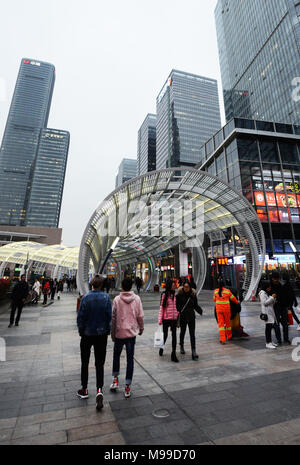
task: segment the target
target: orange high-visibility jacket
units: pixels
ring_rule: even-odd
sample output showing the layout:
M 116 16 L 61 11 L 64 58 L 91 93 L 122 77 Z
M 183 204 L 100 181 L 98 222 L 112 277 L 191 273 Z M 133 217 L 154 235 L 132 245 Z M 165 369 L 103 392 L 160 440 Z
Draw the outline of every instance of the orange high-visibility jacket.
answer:
M 230 301 L 234 302 L 234 303 L 238 304 L 238 301 L 231 291 L 223 287 L 222 291 L 222 295 L 220 298 L 219 293 L 219 289 L 214 290 L 214 295 L 213 299 L 216 304 L 216 311 L 219 312 L 230 312 L 231 310 L 230 305 Z

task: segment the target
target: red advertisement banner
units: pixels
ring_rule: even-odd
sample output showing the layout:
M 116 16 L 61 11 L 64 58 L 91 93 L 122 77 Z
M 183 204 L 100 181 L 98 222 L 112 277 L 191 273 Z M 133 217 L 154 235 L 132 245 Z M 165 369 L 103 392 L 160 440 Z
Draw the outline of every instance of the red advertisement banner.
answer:
M 283 193 L 266 192 L 267 205 L 270 207 L 276 207 L 276 198 L 278 207 L 285 208 L 288 206 L 292 208 L 297 208 L 297 199 L 300 206 L 300 195 L 292 194 L 287 194 L 287 196 Z M 255 192 L 255 202 L 257 206 L 266 206 L 264 192 Z

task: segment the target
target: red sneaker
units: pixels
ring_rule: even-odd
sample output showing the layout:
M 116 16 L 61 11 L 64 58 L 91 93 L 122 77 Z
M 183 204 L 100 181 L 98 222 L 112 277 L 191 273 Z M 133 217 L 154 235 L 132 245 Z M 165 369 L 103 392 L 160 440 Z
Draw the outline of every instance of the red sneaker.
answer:
M 77 391 L 77 396 L 82 399 L 86 399 L 89 398 L 88 391 L 88 389 L 81 389 Z
M 125 396 L 125 398 L 129 398 L 131 395 L 131 390 L 129 385 L 126 385 L 124 394 Z

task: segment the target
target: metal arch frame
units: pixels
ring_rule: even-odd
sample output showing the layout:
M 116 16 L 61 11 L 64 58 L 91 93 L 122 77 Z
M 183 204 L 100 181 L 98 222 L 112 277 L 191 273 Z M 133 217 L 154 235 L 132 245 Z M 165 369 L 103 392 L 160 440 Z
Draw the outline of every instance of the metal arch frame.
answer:
M 194 276 L 193 276 L 196 284 L 197 290 L 197 295 L 198 297 L 204 285 L 206 277 L 207 271 L 207 261 L 205 251 L 201 243 L 200 245 L 200 242 L 198 248 L 194 248 L 193 251 L 193 270 L 197 269 L 196 270 L 196 275 L 194 270 Z
M 266 248 L 264 235 L 262 226 L 252 205 L 237 190 L 221 179 L 204 172 L 191 168 L 170 168 L 152 172 L 132 179 L 113 191 L 95 210 L 86 227 L 82 239 L 79 253 L 78 274 L 78 287 L 84 294 L 88 289 L 88 271 L 92 260 L 95 270 L 99 269 L 102 258 L 113 241 L 115 236 L 101 236 L 101 231 L 111 215 L 119 213 L 122 202 L 126 206 L 128 215 L 128 207 L 131 201 L 140 199 L 142 196 L 151 200 L 156 204 L 164 195 L 168 195 L 166 202 L 174 196 L 172 200 L 176 200 L 175 194 L 181 194 L 180 197 L 191 195 L 203 199 L 203 203 L 211 203 L 212 207 L 204 213 L 206 233 L 230 227 L 234 227 L 238 230 L 244 246 L 244 250 L 248 258 L 247 276 L 245 282 L 245 300 L 248 300 L 256 289 L 260 279 L 263 268 Z M 117 246 L 114 259 L 121 263 L 133 263 L 138 259 L 152 257 L 162 249 L 165 251 L 185 240 L 168 240 L 167 247 L 163 237 L 155 238 L 148 236 L 143 242 L 141 238 L 143 230 L 139 230 L 133 235 L 128 234 L 123 237 L 125 241 L 130 239 L 131 243 L 127 243 L 127 254 L 119 256 L 122 244 L 122 237 L 120 241 L 120 250 Z M 195 255 L 199 268 L 197 277 L 199 292 L 203 286 L 206 273 L 206 258 L 205 253 L 199 242 Z M 145 247 L 144 251 L 133 246 L 138 244 L 140 239 Z M 261 255 L 261 262 L 257 259 Z

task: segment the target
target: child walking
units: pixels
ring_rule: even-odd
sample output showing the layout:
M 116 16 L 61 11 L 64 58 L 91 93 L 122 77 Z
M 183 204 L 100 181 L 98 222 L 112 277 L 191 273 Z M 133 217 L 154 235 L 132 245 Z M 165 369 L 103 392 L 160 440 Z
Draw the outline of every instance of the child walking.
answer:
M 133 377 L 134 365 L 134 353 L 136 338 L 137 335 L 142 335 L 144 328 L 144 316 L 142 304 L 140 297 L 131 292 L 132 286 L 132 280 L 126 277 L 122 282 L 122 293 L 114 299 L 112 310 L 112 331 L 111 336 L 114 343 L 113 364 L 113 368 L 112 373 L 113 377 L 113 381 L 110 387 L 111 391 L 116 391 L 119 386 L 119 382 L 118 378 L 120 373 L 120 357 L 125 344 L 126 349 L 127 363 L 125 386 L 125 390 L 124 394 L 127 399 L 131 394 L 131 386 Z

